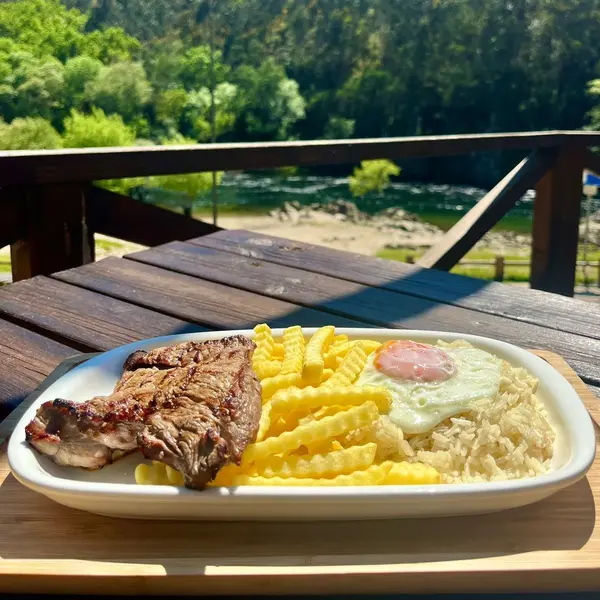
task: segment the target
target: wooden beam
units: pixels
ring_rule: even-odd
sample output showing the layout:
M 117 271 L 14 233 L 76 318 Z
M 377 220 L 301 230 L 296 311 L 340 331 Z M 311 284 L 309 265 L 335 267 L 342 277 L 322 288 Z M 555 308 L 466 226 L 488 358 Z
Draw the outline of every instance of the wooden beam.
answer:
M 85 182 L 105 179 L 205 171 L 262 169 L 293 165 L 304 166 L 335 164 L 355 164 L 362 160 L 384 158 L 396 159 L 459 155 L 482 151 L 555 147 L 568 141 L 585 146 L 600 143 L 600 132 L 572 131 L 539 132 L 429 136 L 343 140 L 294 141 L 288 142 L 199 144 L 188 146 L 155 146 L 116 148 L 96 148 L 0 152 L 0 185 L 30 185 L 34 183 Z
M 600 155 L 592 152 L 587 148 L 584 153 L 584 159 L 583 157 L 584 164 L 584 168 L 592 172 L 598 176 L 600 176 Z
M 536 188 L 536 196 L 534 207 L 531 270 L 530 284 L 532 288 L 543 290 L 568 296 L 573 296 L 579 235 L 579 226 L 582 191 L 582 174 L 586 149 L 568 146 L 562 149 L 553 168 L 540 180 Z
M 93 231 L 128 241 L 148 246 L 155 246 L 175 240 L 184 240 L 190 238 L 220 231 L 219 227 L 149 204 L 97 187 L 91 186 L 88 191 L 88 220 Z
M 416 263 L 420 266 L 445 270 L 450 270 L 514 205 L 548 170 L 555 161 L 555 152 L 551 150 L 536 150 L 528 157 L 522 161 L 447 232 L 437 244 L 429 249 Z
M 24 236 L 25 228 L 25 193 L 23 189 L 15 188 L 4 188 L 0 190 L 0 248 L 11 244 Z
M 77 184 L 55 184 L 25 189 L 24 198 L 24 226 L 23 237 L 11 244 L 11 255 L 13 282 L 37 275 L 47 275 L 54 272 L 78 266 L 94 260 L 93 236 L 87 227 L 85 208 L 84 188 Z

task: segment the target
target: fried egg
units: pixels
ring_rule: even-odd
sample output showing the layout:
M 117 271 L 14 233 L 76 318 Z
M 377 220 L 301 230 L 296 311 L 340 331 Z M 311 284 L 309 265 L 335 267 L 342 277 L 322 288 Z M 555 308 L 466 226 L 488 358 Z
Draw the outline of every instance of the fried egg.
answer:
M 471 410 L 478 401 L 487 398 L 494 398 L 499 390 L 502 366 L 502 360 L 487 352 L 473 347 L 442 347 L 406 340 L 387 342 L 371 354 L 357 381 L 357 385 L 370 385 L 383 386 L 391 392 L 392 400 L 389 418 L 407 434 L 426 433 L 445 419 Z

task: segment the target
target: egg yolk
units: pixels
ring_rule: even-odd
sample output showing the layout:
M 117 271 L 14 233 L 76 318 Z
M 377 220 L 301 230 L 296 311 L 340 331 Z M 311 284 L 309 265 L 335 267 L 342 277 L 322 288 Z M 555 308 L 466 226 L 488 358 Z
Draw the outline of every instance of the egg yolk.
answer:
M 440 348 L 427 344 L 419 343 L 407 340 L 385 342 L 376 352 L 374 364 L 379 371 L 392 378 L 421 382 L 442 382 L 451 378 L 456 373 L 456 366 L 450 357 Z

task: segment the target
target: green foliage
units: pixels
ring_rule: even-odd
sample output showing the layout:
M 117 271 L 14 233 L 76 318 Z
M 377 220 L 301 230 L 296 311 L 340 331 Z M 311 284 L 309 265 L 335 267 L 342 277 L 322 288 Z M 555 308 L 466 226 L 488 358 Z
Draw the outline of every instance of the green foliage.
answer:
M 193 200 L 199 195 L 208 191 L 212 188 L 212 173 L 208 172 L 199 173 L 179 174 L 164 176 L 159 176 L 152 179 L 154 185 L 173 192 L 180 193 Z M 223 173 L 218 171 L 216 183 L 220 185 Z
M 150 185 L 185 195 L 188 199 L 192 200 L 199 195 L 208 191 L 212 188 L 213 177 L 211 172 L 198 172 L 200 173 L 178 174 L 152 177 L 150 180 Z M 194 140 L 178 135 L 170 139 L 163 140 L 163 145 L 178 145 L 195 144 Z M 216 184 L 220 185 L 223 176 L 223 172 L 216 172 Z
M 593 107 L 589 113 L 590 123 L 590 127 L 593 129 L 600 129 L 600 79 L 596 79 L 588 82 L 588 94 L 592 97 L 596 99 L 597 104 Z
M 201 87 L 208 87 L 211 81 L 210 72 L 210 48 L 206 45 L 199 46 L 190 48 L 180 59 L 180 78 L 185 88 L 191 90 Z M 220 83 L 224 81 L 229 71 L 229 67 L 223 64 L 220 51 L 216 51 L 214 58 L 214 77 L 215 83 Z
M 257 68 L 246 66 L 242 66 L 236 71 L 234 79 L 238 85 L 240 92 L 237 102 L 237 111 L 239 115 L 238 124 L 250 139 L 269 139 L 282 140 L 289 137 L 293 125 L 300 119 L 304 118 L 306 103 L 299 91 L 299 84 L 286 76 L 284 68 L 269 58 Z
M 88 17 L 76 9 L 69 9 L 59 0 L 19 0 L 0 4 L 0 35 L 12 40 L 39 57 L 53 56 L 63 61 L 78 54 L 87 54 L 103 61 L 125 60 L 131 58 L 132 54 L 140 48 L 139 41 L 128 35 L 119 27 L 111 27 L 86 33 L 85 28 Z
M 81 108 L 84 102 L 86 86 L 91 82 L 95 80 L 103 66 L 101 61 L 90 56 L 85 55 L 81 55 L 68 60 L 65 64 L 65 70 L 64 74 L 65 84 L 65 94 L 69 99 L 72 107 L 77 109 Z
M 48 120 L 52 119 L 56 111 L 62 108 L 65 90 L 65 66 L 56 59 L 50 58 L 45 62 L 34 62 L 24 61 L 21 67 L 15 70 L 14 87 L 14 116 L 38 115 Z
M 86 21 L 86 16 L 76 10 L 69 10 L 58 0 L 20 0 L 13 2 L 4 2 L 0 4 L 0 35 L 11 39 L 38 57 L 53 56 L 63 60 L 75 55 L 84 36 L 83 32 Z
M 176 88 L 174 89 L 166 89 L 158 94 L 155 103 L 157 120 L 161 123 L 176 130 L 178 127 L 183 114 L 188 102 L 188 94 L 184 88 Z
M 211 107 L 211 96 L 209 88 L 203 87 L 188 94 L 186 108 L 186 117 L 190 124 L 190 131 L 198 141 L 210 141 L 211 137 L 210 117 Z M 216 86 L 214 94 L 215 116 L 215 129 L 217 139 L 232 129 L 236 120 L 238 88 L 233 84 L 224 81 Z
M 131 121 L 139 117 L 144 107 L 150 99 L 152 91 L 142 64 L 138 62 L 121 62 L 102 67 L 96 78 L 87 84 L 85 90 L 86 99 L 92 105 L 99 107 L 109 114 L 120 114 L 125 122 Z
M 236 141 L 335 138 L 581 128 L 589 122 L 591 127 L 600 128 L 599 74 L 600 58 L 600 0 L 525 0 L 509 3 L 504 0 L 405 0 L 387 3 L 376 0 L 317 0 L 306 2 L 277 0 L 15 0 L 0 2 L 0 115 L 8 123 L 17 118 L 43 117 L 61 133 L 64 120 L 73 109 L 87 115 L 96 106 L 108 114 L 119 114 L 135 135 L 154 141 L 179 134 L 198 141 L 211 141 L 211 88 L 215 88 L 215 128 L 218 141 Z M 498 153 L 498 158 L 464 165 L 468 173 L 485 172 L 493 180 L 515 162 L 512 153 Z M 211 36 L 215 44 L 211 62 Z
M 26 118 L 16 118 L 9 125 L 0 120 L 0 150 L 50 149 L 60 148 L 62 144 L 61 137 L 48 121 L 39 117 L 28 117 Z
M 148 77 L 153 87 L 158 90 L 163 90 L 174 89 L 184 87 L 181 78 L 182 63 L 184 50 L 183 43 L 179 40 L 159 40 L 147 45 L 144 49 L 144 63 Z
M 387 187 L 391 176 L 398 176 L 400 173 L 400 168 L 391 161 L 384 159 L 376 160 L 362 161 L 360 167 L 355 168 L 353 174 L 349 180 L 349 189 L 354 196 L 361 196 L 374 191 L 381 192 Z
M 107 116 L 101 109 L 93 108 L 89 116 L 73 109 L 64 122 L 64 128 L 63 143 L 66 148 L 100 147 L 123 146 L 132 146 L 135 142 L 135 132 L 123 122 L 122 116 L 116 115 Z
M 128 61 L 138 54 L 141 48 L 139 41 L 128 35 L 120 27 L 111 27 L 94 31 L 84 37 L 78 46 L 81 53 L 98 59 L 104 63 L 121 62 Z
M 335 116 L 331 116 L 326 124 L 323 137 L 326 139 L 347 139 L 352 137 L 355 127 L 355 120 Z

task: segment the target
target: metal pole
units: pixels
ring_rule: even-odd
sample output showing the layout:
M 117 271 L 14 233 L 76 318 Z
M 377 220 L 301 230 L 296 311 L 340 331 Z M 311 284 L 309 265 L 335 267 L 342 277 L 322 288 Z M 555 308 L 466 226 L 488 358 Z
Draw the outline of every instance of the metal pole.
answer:
M 210 0 L 209 42 L 210 44 L 210 113 L 211 141 L 214 145 L 216 141 L 216 128 L 215 81 L 214 58 L 215 49 L 214 44 L 214 0 Z M 213 223 L 216 227 L 218 218 L 218 202 L 217 175 L 214 170 L 212 173 L 212 188 L 211 192 L 212 198 L 212 207 Z

